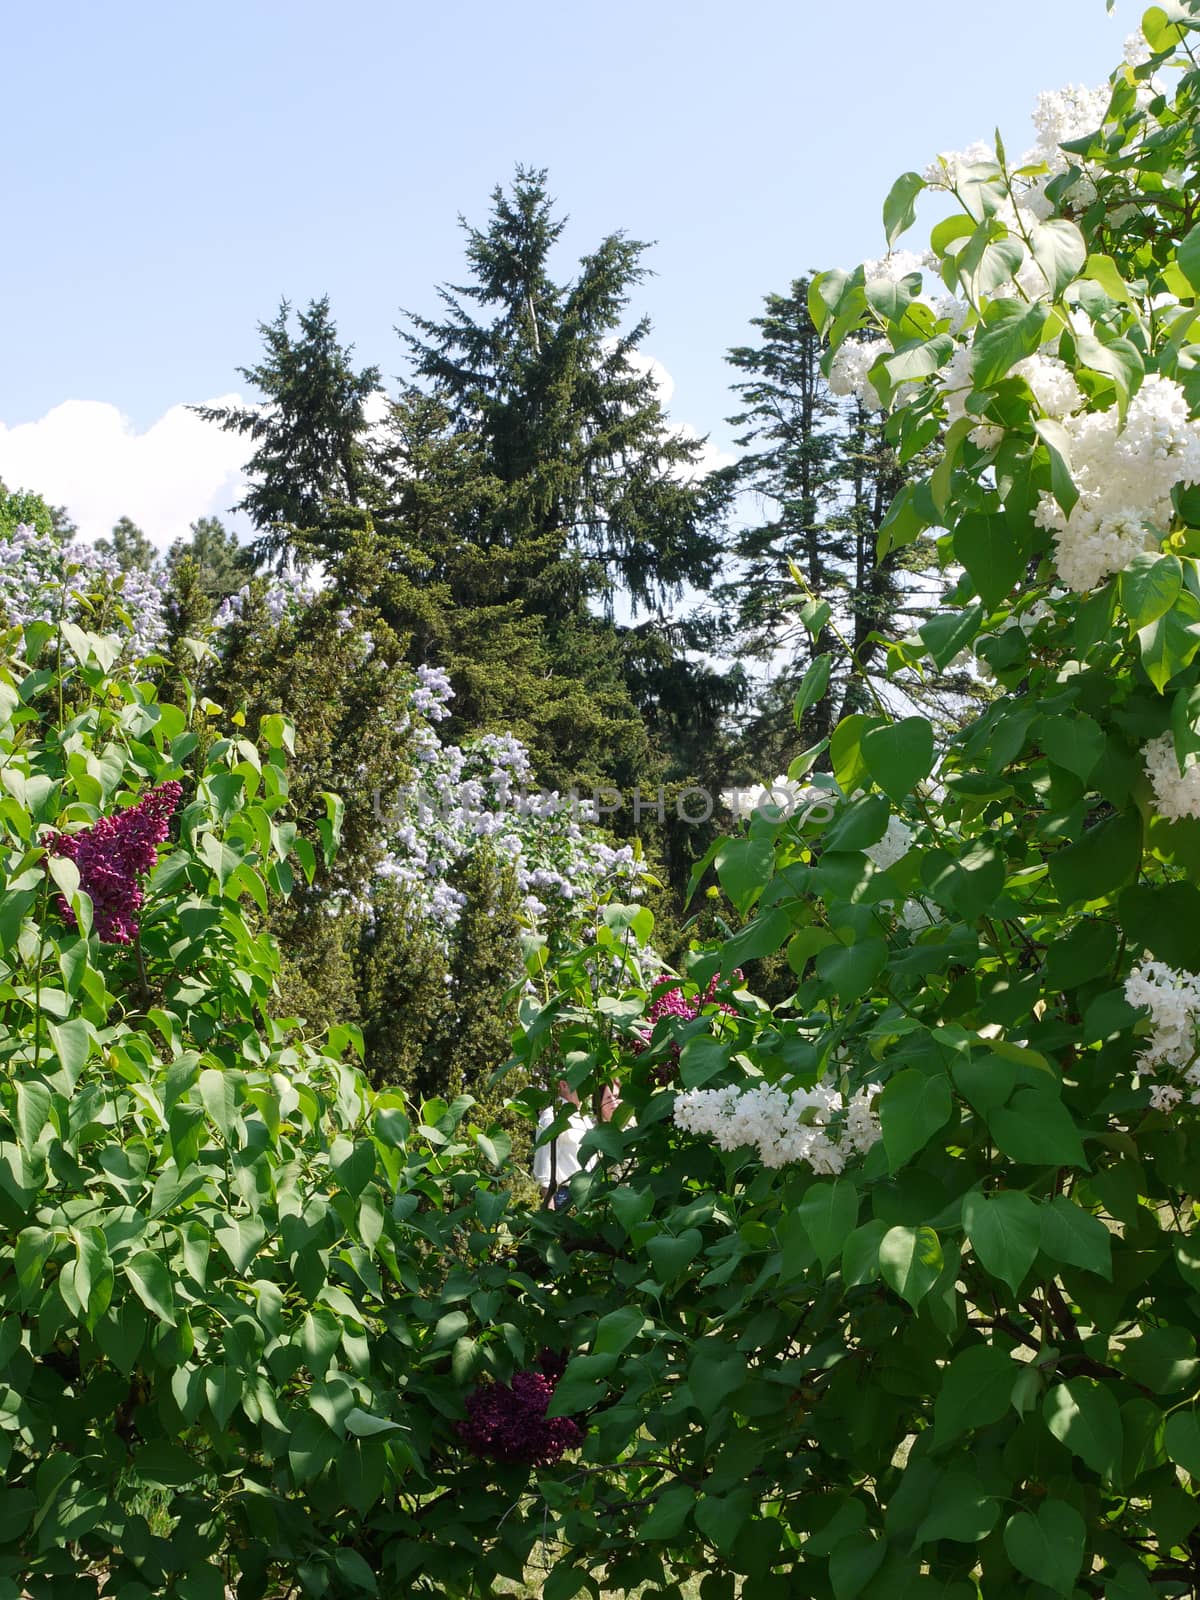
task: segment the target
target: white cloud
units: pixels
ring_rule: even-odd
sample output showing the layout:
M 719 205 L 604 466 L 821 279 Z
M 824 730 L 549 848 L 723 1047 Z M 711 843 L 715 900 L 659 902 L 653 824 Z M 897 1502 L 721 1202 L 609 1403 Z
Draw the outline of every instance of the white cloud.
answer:
M 640 350 L 627 352 L 626 360 L 631 367 L 653 379 L 663 411 L 667 413 L 676 388 L 675 380 L 667 368 L 655 358 Z M 733 454 L 721 450 L 706 438 L 696 461 L 690 468 L 680 471 L 680 476 L 689 481 L 706 475 L 724 466 L 731 465 L 736 458 Z M 688 441 L 698 441 L 703 437 L 698 430 L 688 422 L 674 424 L 674 431 Z M 616 340 L 605 340 L 607 348 L 615 347 Z
M 114 404 L 103 401 L 66 400 L 36 421 L 7 426 L 0 422 L 0 476 L 10 489 L 25 488 L 39 493 L 52 504 L 65 506 L 88 541 L 107 535 L 120 516 L 129 515 L 158 548 L 166 548 L 176 537 L 185 537 L 192 522 L 203 515 L 225 516 L 230 506 L 242 496 L 242 466 L 250 450 L 249 440 L 201 420 L 183 404 L 174 405 L 140 434 Z M 243 404 L 235 393 L 205 403 L 214 405 Z

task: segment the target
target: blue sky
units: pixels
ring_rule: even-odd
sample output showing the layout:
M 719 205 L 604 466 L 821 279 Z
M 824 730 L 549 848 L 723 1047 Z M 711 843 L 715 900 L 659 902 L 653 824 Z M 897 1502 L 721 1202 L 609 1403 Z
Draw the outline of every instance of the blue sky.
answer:
M 562 209 L 570 213 L 562 267 L 613 228 L 656 243 L 636 306 L 655 323 L 646 348 L 673 376 L 672 415 L 730 447 L 727 346 L 746 341 L 763 296 L 805 271 L 881 253 L 880 204 L 895 174 L 1001 127 L 1013 151 L 1033 141 L 1028 115 L 1039 89 L 1103 81 L 1140 13 L 1127 3 L 1110 19 L 1101 0 L 1007 0 L 1004 8 L 941 0 L 820 3 L 816 0 L 442 0 L 215 0 L 189 7 L 139 0 L 16 7 L 6 19 L 6 150 L 2 180 L 11 238 L 0 272 L 6 319 L 0 382 L 0 475 L 69 502 L 92 534 L 113 508 L 128 509 L 160 541 L 231 498 L 232 441 L 198 442 L 181 405 L 238 390 L 237 366 L 257 358 L 256 326 L 286 296 L 297 303 L 327 291 L 343 335 L 389 376 L 404 369 L 394 327 L 403 309 L 435 310 L 435 284 L 462 277 L 458 212 L 483 223 L 490 190 L 520 162 L 547 166 Z

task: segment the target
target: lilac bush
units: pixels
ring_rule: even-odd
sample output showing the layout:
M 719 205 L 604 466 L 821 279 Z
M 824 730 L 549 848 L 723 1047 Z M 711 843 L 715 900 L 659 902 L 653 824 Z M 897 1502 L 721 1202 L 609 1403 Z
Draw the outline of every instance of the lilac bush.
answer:
M 122 571 L 116 560 L 81 542 L 64 544 L 51 533 L 40 532 L 29 523 L 20 523 L 9 532 L 0 529 L 0 612 L 13 625 L 62 620 L 94 626 L 93 610 L 97 595 L 109 600 L 103 620 L 107 629 L 119 635 L 130 658 L 140 658 L 161 648 L 166 636 L 166 616 L 162 575 L 138 570 Z

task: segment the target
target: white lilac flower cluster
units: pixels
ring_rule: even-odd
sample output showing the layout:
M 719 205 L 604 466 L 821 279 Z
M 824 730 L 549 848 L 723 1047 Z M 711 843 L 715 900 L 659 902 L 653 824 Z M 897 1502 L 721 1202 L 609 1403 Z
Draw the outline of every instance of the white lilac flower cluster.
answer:
M 877 411 L 883 409 L 883 403 L 878 393 L 868 380 L 868 373 L 880 356 L 891 352 L 891 347 L 886 339 L 847 339 L 839 348 L 832 362 L 828 380 L 830 392 L 841 398 L 856 397 L 866 410 Z
M 899 816 L 893 814 L 888 817 L 887 828 L 883 838 L 875 843 L 866 847 L 864 852 L 880 871 L 887 871 L 905 856 L 911 848 L 913 840 L 913 832 Z
M 631 846 L 611 846 L 589 822 L 594 812 L 591 803 L 553 792 L 530 792 L 532 769 L 527 748 L 512 734 L 486 734 L 461 746 L 442 742 L 432 724 L 445 719 L 453 692 L 447 675 L 438 668 L 421 667 L 403 722 L 410 734 L 418 775 L 391 797 L 378 797 L 387 853 L 381 872 L 404 888 L 414 922 L 426 922 L 444 939 L 451 935 L 467 902 L 452 881 L 484 841 L 511 863 L 524 914 L 533 924 L 583 905 L 613 889 L 627 899 L 640 897 L 642 873 Z
M 724 807 L 739 821 L 748 821 L 756 815 L 828 821 L 832 815 L 835 803 L 841 798 L 840 792 L 829 788 L 803 784 L 780 774 L 769 784 L 755 784 L 722 790 L 720 798 Z
M 1081 592 L 1094 588 L 1112 574 L 1125 568 L 1139 553 L 1158 546 L 1173 516 L 1171 493 L 1176 486 L 1200 483 L 1200 425 L 1191 419 L 1185 391 L 1175 381 L 1154 374 L 1146 377 L 1130 404 L 1123 428 L 1115 408 L 1066 417 L 1062 424 L 1069 439 L 1071 470 L 1080 497 L 1068 516 L 1051 494 L 1043 492 L 1035 515 L 1038 525 L 1055 533 L 1058 572 L 1069 588 Z
M 1036 135 L 1035 142 L 1014 165 L 1014 170 L 1036 169 L 1021 179 L 1021 205 L 1035 221 L 1052 215 L 1053 206 L 1045 195 L 1046 184 L 1075 166 L 1082 172 L 1065 198 L 1071 209 L 1083 209 L 1095 198 L 1096 188 L 1079 157 L 1069 157 L 1060 146 L 1095 133 L 1103 124 L 1112 93 L 1107 85 L 1094 88 L 1069 84 L 1064 88 L 1039 94 L 1032 116 Z M 935 189 L 956 189 L 975 168 L 996 166 L 996 151 L 979 140 L 964 151 L 940 153 L 922 174 L 928 186 Z
M 1191 1104 L 1200 1106 L 1200 1063 L 1197 1059 L 1197 1028 L 1200 1023 L 1200 975 L 1177 971 L 1160 962 L 1151 961 L 1133 969 L 1125 983 L 1125 997 L 1130 1005 L 1149 1010 L 1153 1030 L 1138 1057 L 1138 1077 L 1151 1078 L 1166 1071 L 1179 1082 L 1159 1081 L 1151 1084 L 1150 1097 L 1155 1110 L 1169 1111 L 1179 1104 L 1187 1093 Z
M 1200 818 L 1200 765 L 1191 765 L 1181 775 L 1173 736 L 1168 732 L 1149 742 L 1143 752 L 1144 767 L 1151 783 L 1157 810 L 1164 818 L 1174 821 L 1190 818 Z
M 84 599 L 98 592 L 113 595 L 120 608 L 128 614 L 128 623 L 106 611 L 104 629 L 124 636 L 130 654 L 138 658 L 159 649 L 165 640 L 166 624 L 163 590 L 158 576 L 136 569 L 123 573 L 116 560 L 83 543 L 63 544 L 53 536 L 22 522 L 8 532 L 0 532 L 0 610 L 11 625 L 22 625 L 36 621 L 56 622 L 61 614 L 67 621 L 87 627 L 94 626 Z
M 683 1131 L 711 1139 L 725 1152 L 753 1146 L 764 1166 L 776 1169 L 795 1162 L 807 1163 L 815 1173 L 839 1174 L 853 1155 L 866 1153 L 881 1137 L 880 1123 L 870 1101 L 880 1092 L 880 1084 L 871 1083 L 848 1098 L 828 1079 L 811 1089 L 787 1091 L 771 1085 L 683 1091 L 676 1096 L 673 1121 Z

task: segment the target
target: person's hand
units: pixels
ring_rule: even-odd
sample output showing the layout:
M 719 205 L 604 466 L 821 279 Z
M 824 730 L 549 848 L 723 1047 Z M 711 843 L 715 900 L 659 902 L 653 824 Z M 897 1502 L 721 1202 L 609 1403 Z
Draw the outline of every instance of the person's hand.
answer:
M 606 1122 L 611 1119 L 619 1103 L 619 1095 L 614 1085 L 606 1085 L 601 1093 L 600 1106 L 600 1119 Z

